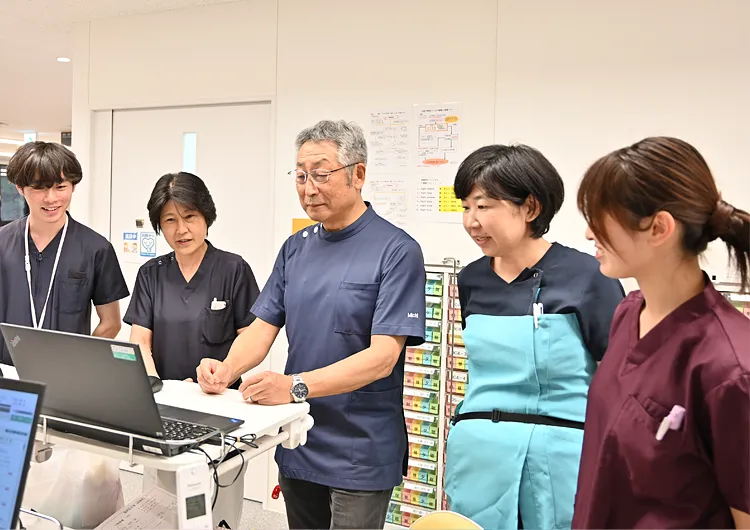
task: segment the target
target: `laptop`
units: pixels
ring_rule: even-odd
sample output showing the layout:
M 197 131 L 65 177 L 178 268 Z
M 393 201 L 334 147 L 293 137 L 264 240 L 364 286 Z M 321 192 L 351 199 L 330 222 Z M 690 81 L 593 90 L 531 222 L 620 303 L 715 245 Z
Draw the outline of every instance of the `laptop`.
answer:
M 20 378 L 43 382 L 46 386 L 46 396 L 42 411 L 50 428 L 129 448 L 129 435 L 134 436 L 133 447 L 137 451 L 166 456 L 173 456 L 187 451 L 203 443 L 233 431 L 243 424 L 243 420 L 156 404 L 139 346 L 131 343 L 88 336 L 0 323 L 0 329 Z M 96 429 L 92 425 L 106 430 Z
M 0 378 L 0 528 L 18 528 L 18 517 L 30 464 L 37 424 L 42 406 L 45 388 L 42 384 L 11 379 Z

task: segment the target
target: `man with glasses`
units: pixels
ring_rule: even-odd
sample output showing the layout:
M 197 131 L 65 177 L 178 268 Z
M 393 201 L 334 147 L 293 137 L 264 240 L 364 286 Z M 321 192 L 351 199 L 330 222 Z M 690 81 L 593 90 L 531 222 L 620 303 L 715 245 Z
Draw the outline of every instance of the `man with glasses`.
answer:
M 286 326 L 289 347 L 285 375 L 267 371 L 247 378 L 240 388 L 245 399 L 269 405 L 309 400 L 314 423 L 305 446 L 290 450 L 279 447 L 276 454 L 289 525 L 291 529 L 334 528 L 383 528 L 392 488 L 401 483 L 407 458 L 407 439 L 402 404 L 405 346 L 423 343 L 425 326 L 425 271 L 421 246 L 404 232 L 377 215 L 360 193 L 365 182 L 367 150 L 363 132 L 357 125 L 345 122 L 322 121 L 297 135 L 297 168 L 289 172 L 296 185 L 302 207 L 316 224 L 292 235 L 282 247 L 269 280 L 252 310 L 257 318 L 234 343 L 225 362 L 205 358 L 198 369 L 198 382 L 206 393 L 220 393 L 239 376 L 262 362 L 282 327 Z

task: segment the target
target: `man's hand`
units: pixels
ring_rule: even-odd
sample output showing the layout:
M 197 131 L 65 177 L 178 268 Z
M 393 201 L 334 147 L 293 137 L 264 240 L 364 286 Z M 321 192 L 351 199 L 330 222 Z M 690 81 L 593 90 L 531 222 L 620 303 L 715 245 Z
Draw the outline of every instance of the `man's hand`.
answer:
M 233 381 L 233 371 L 229 365 L 220 361 L 209 358 L 203 358 L 197 369 L 197 381 L 203 391 L 209 394 L 222 394 Z
M 241 385 L 239 389 L 245 400 L 249 400 L 262 405 L 273 405 L 290 403 L 293 401 L 291 391 L 293 380 L 291 376 L 281 374 L 269 371 L 260 373 L 249 376 Z

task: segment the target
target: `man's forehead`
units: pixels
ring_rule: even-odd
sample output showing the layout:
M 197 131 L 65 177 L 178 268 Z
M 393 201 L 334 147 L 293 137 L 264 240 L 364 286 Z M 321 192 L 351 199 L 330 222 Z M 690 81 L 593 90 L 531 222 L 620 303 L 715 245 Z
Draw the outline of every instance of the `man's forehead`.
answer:
M 322 163 L 332 163 L 331 157 L 323 153 L 317 153 L 319 154 L 300 155 L 297 160 L 297 165 L 300 166 L 308 164 L 313 165 L 319 165 Z
M 337 159 L 338 149 L 335 143 L 325 141 L 327 142 L 307 142 L 300 147 L 297 158 L 298 162 L 313 162 L 313 163 L 325 161 L 333 162 Z

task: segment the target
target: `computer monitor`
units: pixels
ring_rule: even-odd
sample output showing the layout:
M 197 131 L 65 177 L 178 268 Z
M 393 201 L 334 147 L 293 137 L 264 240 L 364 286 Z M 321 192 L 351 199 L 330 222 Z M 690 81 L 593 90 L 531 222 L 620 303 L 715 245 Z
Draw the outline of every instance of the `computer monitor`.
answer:
M 0 378 L 0 528 L 16 528 L 32 452 L 45 388 L 44 384 Z

